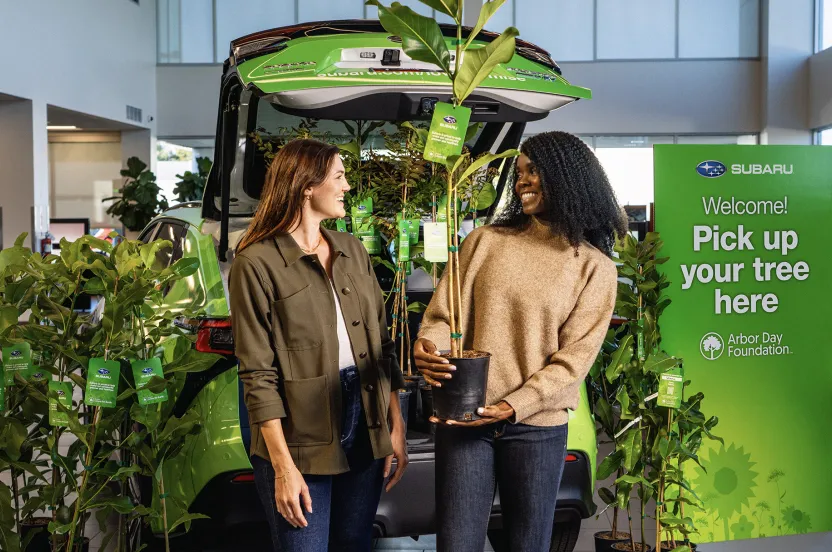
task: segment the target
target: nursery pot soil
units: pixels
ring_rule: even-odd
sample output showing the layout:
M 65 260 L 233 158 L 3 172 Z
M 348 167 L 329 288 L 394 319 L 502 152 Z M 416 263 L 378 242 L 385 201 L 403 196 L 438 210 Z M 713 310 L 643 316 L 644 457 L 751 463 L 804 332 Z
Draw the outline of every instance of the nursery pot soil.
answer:
M 21 540 L 24 540 L 30 532 L 38 531 L 33 538 L 25 550 L 25 552 L 51 552 L 52 549 L 51 536 L 48 530 L 48 525 L 52 518 L 40 517 L 30 519 L 21 522 Z
M 602 531 L 594 534 L 595 546 L 595 552 L 612 552 L 612 545 L 621 542 L 628 542 L 630 538 L 630 534 L 625 532 L 616 532 L 614 536 L 611 531 Z
M 661 546 L 661 551 L 668 551 L 676 549 L 672 544 L 666 541 L 662 541 Z M 677 541 L 677 546 L 689 546 L 691 551 L 696 552 L 698 546 L 694 543 L 685 543 L 681 541 Z M 687 549 L 684 550 L 687 552 Z
M 640 542 L 635 542 L 635 551 L 633 549 L 629 540 L 625 542 L 621 542 L 613 544 L 612 549 L 614 551 L 622 552 L 653 552 L 653 548 L 647 544 L 643 549 Z
M 442 387 L 433 389 L 433 415 L 442 420 L 471 421 L 479 419 L 477 412 L 478 408 L 485 406 L 488 373 L 491 354 L 475 351 L 464 351 L 461 358 L 453 358 L 448 355 L 444 355 L 456 369 L 452 374 L 452 380 L 442 380 Z

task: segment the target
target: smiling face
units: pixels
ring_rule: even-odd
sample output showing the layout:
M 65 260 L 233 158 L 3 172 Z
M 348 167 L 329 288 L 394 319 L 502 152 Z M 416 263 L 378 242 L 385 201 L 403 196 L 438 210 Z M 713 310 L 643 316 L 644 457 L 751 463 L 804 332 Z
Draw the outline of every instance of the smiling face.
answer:
M 545 211 L 545 207 L 542 190 L 542 184 L 540 175 L 537 168 L 529 158 L 522 153 L 518 158 L 516 166 L 516 177 L 515 192 L 521 200 L 523 213 L 530 216 L 543 214 Z
M 336 155 L 331 163 L 328 174 L 324 182 L 317 186 L 309 189 L 307 193 L 309 198 L 308 207 L 315 216 L 321 219 L 341 218 L 347 216 L 344 204 L 344 194 L 351 189 L 346 179 L 344 166 L 340 157 Z

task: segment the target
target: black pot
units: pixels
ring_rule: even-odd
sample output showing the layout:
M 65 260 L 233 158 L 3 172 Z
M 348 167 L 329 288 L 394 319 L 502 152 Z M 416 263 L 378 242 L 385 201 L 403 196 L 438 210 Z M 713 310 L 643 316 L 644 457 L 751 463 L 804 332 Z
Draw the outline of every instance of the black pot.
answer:
M 430 434 L 434 433 L 436 428 L 435 424 L 431 423 L 429 419 L 434 414 L 433 399 L 433 387 L 429 384 L 425 382 L 420 385 L 419 391 L 421 404 L 420 419 L 420 430 Z
M 470 421 L 479 419 L 477 412 L 478 408 L 485 406 L 490 355 L 479 358 L 449 358 L 450 364 L 456 367 L 452 379 L 442 381 L 442 387 L 433 389 L 433 411 L 435 416 L 441 420 Z
M 402 415 L 406 428 L 408 424 L 408 419 L 410 407 L 410 398 L 413 392 L 408 389 L 400 389 L 398 393 Z
M 688 543 L 677 541 L 677 546 L 689 545 L 691 550 L 694 552 L 697 550 L 697 545 L 694 543 Z M 667 541 L 662 541 L 662 546 L 661 544 L 662 551 L 668 551 L 673 550 L 672 545 Z
M 595 548 L 595 552 L 611 552 L 613 544 L 629 541 L 629 535 L 622 538 L 611 538 L 611 531 L 602 531 L 594 534 Z M 626 533 L 618 532 L 619 535 Z M 605 535 L 609 538 L 604 538 L 603 535 Z
M 24 552 L 51 552 L 52 548 L 51 536 L 48 530 L 48 525 L 52 518 L 40 517 L 35 517 L 21 522 L 21 542 L 25 541 L 26 537 L 31 533 L 36 532 L 29 544 L 26 548 Z

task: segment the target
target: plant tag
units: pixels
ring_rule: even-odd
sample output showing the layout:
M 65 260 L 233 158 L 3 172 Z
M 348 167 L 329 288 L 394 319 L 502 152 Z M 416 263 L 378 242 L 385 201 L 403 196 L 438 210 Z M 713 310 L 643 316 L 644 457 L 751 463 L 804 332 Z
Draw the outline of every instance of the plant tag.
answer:
M 485 220 L 484 218 L 480 218 L 478 217 L 474 222 L 474 227 L 477 228 L 485 226 Z
M 447 213 L 446 209 L 448 200 L 447 195 L 442 195 L 437 203 L 436 210 L 437 208 L 437 222 L 447 222 Z
M 5 393 L 5 385 L 0 385 L 0 412 L 4 412 L 6 408 Z
M 410 245 L 413 246 L 417 245 L 419 240 L 419 232 L 421 223 L 421 219 L 408 219 L 407 221 L 409 225 L 408 233 L 410 241 Z
M 338 233 L 339 232 L 347 232 L 346 220 L 342 218 L 340 218 L 336 220 L 336 225 Z
M 145 389 L 143 389 L 154 376 L 163 377 L 163 371 L 160 359 L 155 357 L 147 360 L 135 360 L 131 361 L 135 384 L 138 391 L 138 400 L 141 405 L 145 405 L 167 401 L 168 397 L 167 389 L 157 394 Z
M 425 160 L 445 163 L 448 157 L 459 155 L 462 150 L 472 110 L 464 106 L 455 107 L 451 104 L 439 102 L 436 104 L 423 156 Z
M 425 242 L 425 251 L 424 255 L 426 260 L 433 263 L 442 262 L 447 262 L 448 258 L 448 234 L 447 223 L 443 222 L 425 223 L 424 230 Z
M 398 223 L 398 261 L 408 261 L 410 258 L 410 254 L 409 221 L 405 220 L 400 220 Z
M 676 409 L 680 408 L 682 399 L 684 377 L 683 376 L 683 371 L 681 367 L 675 367 L 660 375 L 659 394 L 657 404 L 660 406 Z
M 641 310 L 639 307 L 638 312 L 638 319 L 637 326 L 638 324 L 637 337 L 637 351 L 638 359 L 643 362 L 645 360 L 644 339 L 644 318 Z
M 354 235 L 358 237 L 370 254 L 381 254 L 381 244 L 377 233 L 370 219 L 358 217 L 359 218 L 353 218 L 353 225 Z
M 5 386 L 14 385 L 14 377 L 15 373 L 19 373 L 24 379 L 28 379 L 31 369 L 31 349 L 30 344 L 26 342 L 22 342 L 11 346 L 2 348 L 2 354 L 5 377 Z
M 55 393 L 59 397 L 49 397 L 49 424 L 54 427 L 60 426 L 65 427 L 69 427 L 69 418 L 68 414 L 58 409 L 58 401 L 68 409 L 72 408 L 72 390 L 70 382 L 61 382 L 50 380 L 48 384 L 49 394 Z
M 87 373 L 87 382 L 84 403 L 91 406 L 115 407 L 116 403 L 120 371 L 120 363 L 117 361 L 107 361 L 101 358 L 91 358 L 89 361 L 89 367 Z
M 353 204 L 351 208 L 351 214 L 353 218 L 365 218 L 370 216 L 373 212 L 373 197 L 368 197 L 358 203 Z

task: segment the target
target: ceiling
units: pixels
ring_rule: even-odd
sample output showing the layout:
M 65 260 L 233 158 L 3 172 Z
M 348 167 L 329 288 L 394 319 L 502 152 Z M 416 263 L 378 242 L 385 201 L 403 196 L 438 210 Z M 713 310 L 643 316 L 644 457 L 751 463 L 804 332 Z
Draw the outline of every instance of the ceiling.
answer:
M 78 112 L 50 105 L 47 108 L 47 117 L 48 125 L 65 126 L 77 126 L 78 130 L 87 131 L 107 131 L 138 130 L 143 128 L 124 123 L 107 119 L 101 118 Z

